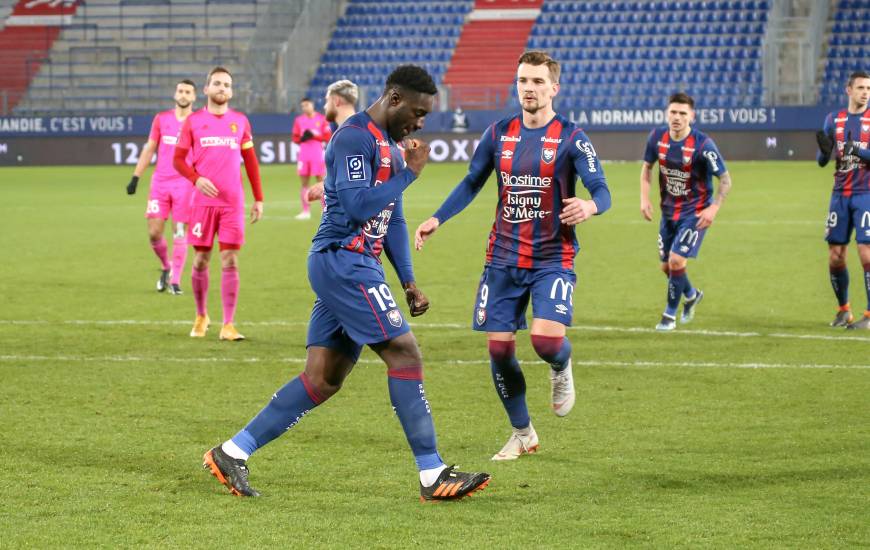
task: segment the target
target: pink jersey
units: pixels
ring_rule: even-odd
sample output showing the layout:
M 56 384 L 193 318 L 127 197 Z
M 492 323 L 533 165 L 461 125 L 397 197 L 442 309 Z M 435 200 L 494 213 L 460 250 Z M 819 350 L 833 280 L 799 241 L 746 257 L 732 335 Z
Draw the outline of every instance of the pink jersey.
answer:
M 324 163 L 324 144 L 329 141 L 331 134 L 331 129 L 324 115 L 320 113 L 315 112 L 311 117 L 303 114 L 296 117 L 294 121 L 292 138 L 294 142 L 299 144 L 300 148 L 297 160 L 310 163 Z M 301 136 L 308 129 L 314 137 L 305 141 L 301 141 Z
M 156 166 L 152 178 L 152 185 L 163 183 L 190 183 L 174 169 L 173 164 L 174 151 L 183 122 L 176 118 L 174 108 L 159 113 L 153 118 L 149 139 L 155 141 L 158 145 Z
M 223 115 L 213 115 L 204 107 L 190 115 L 182 127 L 177 146 L 182 149 L 190 149 L 191 164 L 196 173 L 210 180 L 218 190 L 218 196 L 214 198 L 207 197 L 200 192 L 194 192 L 192 206 L 244 207 L 244 196 L 240 168 L 242 160 L 241 150 L 253 147 L 252 133 L 249 121 L 243 113 L 230 109 Z

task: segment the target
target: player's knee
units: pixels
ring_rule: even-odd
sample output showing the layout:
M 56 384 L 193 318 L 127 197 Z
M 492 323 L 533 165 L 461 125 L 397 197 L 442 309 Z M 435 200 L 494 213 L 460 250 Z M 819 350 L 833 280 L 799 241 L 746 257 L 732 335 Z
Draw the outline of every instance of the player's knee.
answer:
M 557 337 L 532 334 L 531 339 L 533 347 L 538 356 L 544 361 L 550 363 L 554 362 L 562 349 L 565 340 L 562 336 Z
M 390 342 L 390 354 L 395 360 L 396 366 L 418 365 L 422 365 L 422 356 L 419 347 L 413 334 L 409 332 L 401 336 L 394 339 Z
M 488 340 L 488 348 L 491 360 L 496 366 L 509 366 L 514 362 L 515 356 L 515 342 L 511 340 L 512 341 Z
M 669 276 L 670 272 L 670 268 L 668 262 L 664 262 L 660 264 L 660 270 L 667 276 Z
M 685 258 L 679 258 L 671 257 L 667 263 L 667 267 L 669 271 L 682 270 L 686 268 L 687 263 Z
M 845 267 L 846 263 L 846 252 L 845 247 L 831 247 L 830 252 L 829 261 L 830 267 L 836 268 L 840 268 Z

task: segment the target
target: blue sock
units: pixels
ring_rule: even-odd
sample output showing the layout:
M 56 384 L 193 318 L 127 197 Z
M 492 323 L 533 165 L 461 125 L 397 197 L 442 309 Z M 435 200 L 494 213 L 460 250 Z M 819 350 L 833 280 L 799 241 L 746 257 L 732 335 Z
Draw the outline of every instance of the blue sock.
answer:
M 241 449 L 249 454 L 273 440 L 295 425 L 309 412 L 325 400 L 316 391 L 310 383 L 306 375 L 302 373 L 279 389 L 273 396 L 270 402 L 249 422 L 247 426 L 233 437 L 232 441 Z
M 687 275 L 685 275 L 685 281 L 683 291 L 683 296 L 688 300 L 693 300 L 697 293 L 697 289 L 693 287 L 689 280 Z
M 571 346 L 567 337 L 552 337 L 532 334 L 531 338 L 533 346 L 536 352 L 541 359 L 549 364 L 555 371 L 561 371 L 568 367 L 568 362 L 571 356 Z
M 688 281 L 685 268 L 679 270 L 671 270 L 668 285 L 668 291 L 667 306 L 665 313 L 675 318 L 684 287 Z
M 423 387 L 422 366 L 388 368 L 388 383 L 391 402 L 402 426 L 419 470 L 433 469 L 444 464 L 437 450 L 435 431 L 429 404 L 426 399 Z
M 849 274 L 848 270 L 845 266 L 837 267 L 831 267 L 829 268 L 831 284 L 840 307 L 845 306 L 848 302 Z
M 867 308 L 865 312 L 870 312 L 870 263 L 866 263 L 868 264 L 863 264 L 864 274 L 865 288 L 867 295 Z
M 513 428 L 522 429 L 530 426 L 530 418 L 525 398 L 526 390 L 526 385 L 523 373 L 515 356 L 515 341 L 499 341 L 493 340 L 488 343 L 491 362 L 491 370 L 494 384 Z

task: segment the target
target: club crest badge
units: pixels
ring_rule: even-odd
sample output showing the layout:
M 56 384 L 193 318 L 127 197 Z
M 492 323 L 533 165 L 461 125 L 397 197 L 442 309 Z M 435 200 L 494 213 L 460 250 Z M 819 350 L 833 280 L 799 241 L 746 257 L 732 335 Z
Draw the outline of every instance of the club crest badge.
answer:
M 486 320 L 486 310 L 483 308 L 478 308 L 477 312 L 476 319 L 478 325 L 482 325 L 485 324 Z
M 232 123 L 231 122 L 230 127 L 232 133 L 236 133 L 238 131 L 238 127 L 236 123 Z
M 543 148 L 542 151 L 542 161 L 548 164 L 552 163 L 555 158 L 555 149 Z
M 403 322 L 403 318 L 398 310 L 392 310 L 387 313 L 387 318 L 391 325 L 395 327 L 400 327 Z

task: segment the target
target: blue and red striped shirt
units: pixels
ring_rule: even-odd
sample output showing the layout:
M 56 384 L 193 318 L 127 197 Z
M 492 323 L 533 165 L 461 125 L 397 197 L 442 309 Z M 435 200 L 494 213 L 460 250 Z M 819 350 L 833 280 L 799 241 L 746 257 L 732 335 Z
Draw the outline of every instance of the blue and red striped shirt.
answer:
M 653 130 L 649 136 L 644 155 L 644 161 L 649 164 L 658 163 L 662 214 L 666 219 L 675 221 L 687 217 L 696 216 L 713 202 L 713 175 L 719 177 L 727 171 L 724 161 L 713 140 L 693 127 L 687 137 L 679 141 L 671 139 L 667 125 Z
M 578 175 L 596 204 L 600 215 L 610 207 L 611 200 L 604 173 L 594 148 L 583 131 L 563 116 L 557 115 L 544 127 L 535 129 L 525 128 L 520 114 L 495 122 L 485 131 L 471 161 L 468 174 L 457 186 L 434 215 L 442 224 L 465 208 L 483 187 L 493 170 L 497 172 L 499 202 L 496 216 L 487 242 L 486 264 L 530 269 L 556 266 L 571 269 L 579 247 L 573 226 L 562 224 L 559 219 L 563 199 L 575 196 Z
M 823 130 L 829 135 L 834 136 L 835 147 L 834 152 L 836 162 L 835 167 L 833 192 L 847 196 L 870 193 L 870 109 L 858 114 L 850 114 L 846 109 L 836 113 L 831 113 L 826 117 Z M 844 155 L 845 143 L 850 140 L 856 142 L 860 149 L 856 154 Z
M 381 252 L 385 250 L 402 283 L 414 281 L 407 228 L 403 212 L 402 192 L 417 176 L 406 167 L 401 150 L 383 129 L 376 125 L 369 115 L 363 111 L 352 116 L 335 132 L 326 149 L 327 175 L 324 184 L 324 210 L 320 225 L 313 239 L 312 252 L 333 248 L 341 248 L 370 256 L 379 260 Z M 379 199 L 372 201 L 370 192 L 382 186 L 378 191 Z M 360 192 L 369 193 L 369 197 L 365 197 Z M 385 196 L 381 191 L 390 191 Z

